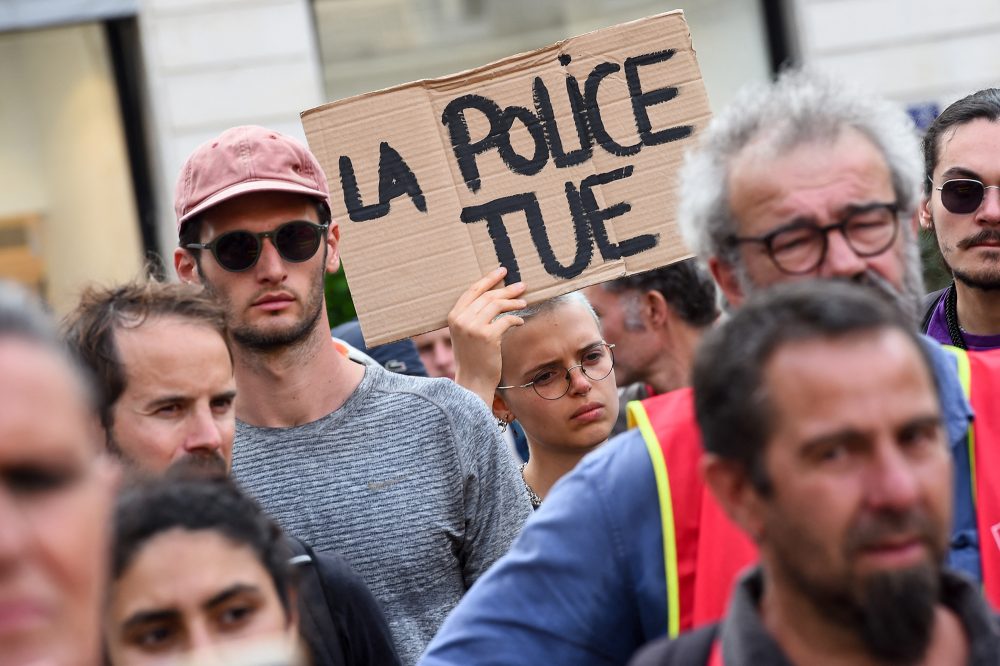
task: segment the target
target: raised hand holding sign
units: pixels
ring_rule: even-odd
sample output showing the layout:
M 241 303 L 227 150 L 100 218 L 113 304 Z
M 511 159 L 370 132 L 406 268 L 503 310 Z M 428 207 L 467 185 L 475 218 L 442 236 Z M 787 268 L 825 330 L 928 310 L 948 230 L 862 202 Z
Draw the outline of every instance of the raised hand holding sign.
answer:
M 329 104 L 302 114 L 308 140 L 331 180 L 335 220 L 341 224 L 341 252 L 367 343 L 377 344 L 443 326 L 453 304 L 468 287 L 498 263 L 506 269 L 507 284 L 524 280 L 531 287 L 524 297 L 530 303 L 627 274 L 649 270 L 689 256 L 674 226 L 674 176 L 686 145 L 709 117 L 708 103 L 682 12 L 676 11 L 583 35 L 530 53 L 513 56 L 484 67 L 439 79 L 417 82 Z

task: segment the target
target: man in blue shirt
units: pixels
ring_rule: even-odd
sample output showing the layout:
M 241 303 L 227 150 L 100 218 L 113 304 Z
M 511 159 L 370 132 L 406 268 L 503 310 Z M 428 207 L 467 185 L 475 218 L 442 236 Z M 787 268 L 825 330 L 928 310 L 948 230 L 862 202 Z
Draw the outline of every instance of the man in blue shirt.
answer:
M 776 83 L 746 90 L 702 132 L 698 149 L 688 156 L 680 178 L 680 221 L 688 246 L 705 261 L 730 305 L 738 307 L 752 291 L 805 277 L 848 279 L 891 294 L 917 323 L 923 292 L 917 243 L 910 221 L 918 203 L 921 161 L 911 122 L 901 108 L 854 92 L 842 83 L 801 72 L 787 72 Z M 654 471 L 640 432 L 630 430 L 592 454 L 557 484 L 507 555 L 476 583 L 445 623 L 420 662 L 424 666 L 479 664 L 623 664 L 641 644 L 666 633 L 668 620 L 663 545 Z M 950 355 L 928 340 L 956 471 L 955 523 L 949 560 L 952 566 L 979 577 L 979 562 L 965 435 L 971 416 Z
M 691 372 L 696 414 L 706 454 L 701 462 L 705 483 L 728 514 L 759 547 L 759 567 L 739 579 L 721 623 L 669 640 L 663 637 L 641 651 L 629 666 L 706 666 L 720 663 L 783 666 L 790 664 L 960 664 L 990 666 L 1000 663 L 1000 627 L 977 585 L 942 566 L 950 529 L 953 466 L 925 344 L 896 308 L 855 285 L 826 282 L 785 284 L 755 294 L 724 324 L 705 337 Z

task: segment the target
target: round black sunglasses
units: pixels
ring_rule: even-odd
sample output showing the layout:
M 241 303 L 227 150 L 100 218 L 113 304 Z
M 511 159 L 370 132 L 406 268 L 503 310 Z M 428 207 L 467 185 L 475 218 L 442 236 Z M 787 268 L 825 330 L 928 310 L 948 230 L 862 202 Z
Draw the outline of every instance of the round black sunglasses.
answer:
M 318 224 L 303 220 L 295 220 L 284 223 L 271 231 L 263 232 L 254 232 L 239 230 L 224 233 L 207 243 L 187 243 L 184 248 L 209 250 L 222 268 L 231 272 L 240 272 L 250 269 L 258 262 L 262 249 L 263 239 L 270 238 L 281 259 L 294 263 L 304 262 L 313 257 L 319 248 L 329 224 Z
M 982 204 L 988 189 L 1000 189 L 1000 187 L 993 185 L 987 186 L 978 180 L 966 178 L 946 180 L 941 186 L 934 188 L 941 192 L 941 202 L 946 209 L 955 214 L 968 214 L 976 211 Z

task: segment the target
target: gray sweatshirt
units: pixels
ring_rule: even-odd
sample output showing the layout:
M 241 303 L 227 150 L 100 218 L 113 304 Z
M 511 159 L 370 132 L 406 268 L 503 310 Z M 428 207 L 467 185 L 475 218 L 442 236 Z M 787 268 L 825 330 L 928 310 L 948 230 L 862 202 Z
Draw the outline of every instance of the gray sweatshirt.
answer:
M 480 399 L 448 380 L 415 378 L 391 373 L 377 366 L 368 366 L 360 386 L 339 409 L 313 423 L 290 428 L 258 428 L 238 421 L 233 456 L 233 476 L 292 535 L 320 550 L 336 551 L 345 557 L 363 578 L 382 605 L 404 664 L 413 664 L 445 618 L 471 584 L 506 551 L 531 511 L 515 462 L 500 437 L 496 423 Z

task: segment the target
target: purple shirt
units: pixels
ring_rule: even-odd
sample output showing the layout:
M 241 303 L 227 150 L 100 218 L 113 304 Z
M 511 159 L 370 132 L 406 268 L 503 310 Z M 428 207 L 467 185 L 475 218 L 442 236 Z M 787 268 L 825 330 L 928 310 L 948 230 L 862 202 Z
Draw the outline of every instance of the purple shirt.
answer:
M 948 330 L 945 309 L 949 291 L 945 291 L 937 302 L 927 327 L 926 334 L 942 344 L 951 345 L 952 343 Z M 976 335 L 963 331 L 962 335 L 969 351 L 982 351 L 1000 348 L 1000 334 L 990 335 Z M 954 289 L 954 285 L 947 289 Z

